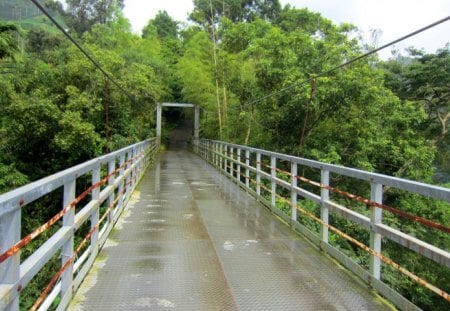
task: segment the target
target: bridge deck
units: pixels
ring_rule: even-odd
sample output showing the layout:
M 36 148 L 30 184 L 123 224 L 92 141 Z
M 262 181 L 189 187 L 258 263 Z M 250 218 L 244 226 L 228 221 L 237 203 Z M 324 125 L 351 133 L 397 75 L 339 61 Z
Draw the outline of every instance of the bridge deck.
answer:
M 198 157 L 185 151 L 168 151 L 161 155 L 158 164 L 145 175 L 128 207 L 92 269 L 68 310 L 165 310 L 169 309 L 190 310 L 382 310 L 390 309 L 362 284 L 300 237 L 291 232 L 289 228 L 232 183 L 214 171 Z

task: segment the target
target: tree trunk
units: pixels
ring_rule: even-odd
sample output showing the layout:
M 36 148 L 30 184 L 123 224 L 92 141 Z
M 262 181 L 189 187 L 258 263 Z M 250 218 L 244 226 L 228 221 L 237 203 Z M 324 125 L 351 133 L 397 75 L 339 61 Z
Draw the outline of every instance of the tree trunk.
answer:
M 248 145 L 249 139 L 251 134 L 252 124 L 252 116 L 253 118 L 252 114 L 249 118 L 248 123 L 247 131 L 245 140 L 244 145 Z
M 212 1 L 210 0 L 211 19 L 213 47 L 214 70 L 214 71 L 216 78 L 216 91 L 217 109 L 219 128 L 219 138 L 222 139 L 222 121 L 221 106 L 219 92 L 219 84 L 217 76 L 217 61 L 216 46 L 215 29 L 213 13 Z
M 105 118 L 105 134 L 106 146 L 105 144 L 106 153 L 109 153 L 109 147 L 110 133 L 109 122 L 109 82 L 108 78 L 105 78 L 104 91 L 104 97 L 103 102 L 104 106 Z
M 300 143 L 299 145 L 300 149 L 303 147 L 305 139 L 306 134 L 306 130 L 309 117 L 310 109 L 314 97 L 315 91 L 315 78 L 314 76 L 311 80 L 310 85 L 310 95 L 308 100 L 307 105 L 305 108 L 305 114 L 303 126 L 301 135 L 300 139 Z

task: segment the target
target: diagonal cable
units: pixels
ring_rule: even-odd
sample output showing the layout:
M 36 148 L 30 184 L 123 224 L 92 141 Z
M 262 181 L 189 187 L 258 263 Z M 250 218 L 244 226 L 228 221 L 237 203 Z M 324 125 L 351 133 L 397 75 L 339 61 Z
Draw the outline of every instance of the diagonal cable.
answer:
M 330 69 L 317 74 L 312 75 L 312 77 L 290 85 L 280 89 L 274 92 L 256 99 L 247 103 L 248 104 L 254 104 L 279 94 L 296 87 L 309 83 L 314 79 L 324 76 L 332 72 L 347 66 L 355 62 L 365 58 L 382 50 L 390 46 L 405 40 L 418 34 L 450 20 L 450 15 L 444 18 L 424 27 L 417 30 L 399 38 L 384 45 L 378 48 L 372 50 L 368 52 Z
M 32 2 L 43 12 L 60 31 L 78 48 L 93 65 L 101 71 L 106 78 L 107 78 L 115 85 L 134 102 L 134 97 L 121 86 L 109 73 L 105 71 L 102 67 L 83 47 L 64 29 L 41 3 L 37 0 L 29 0 Z

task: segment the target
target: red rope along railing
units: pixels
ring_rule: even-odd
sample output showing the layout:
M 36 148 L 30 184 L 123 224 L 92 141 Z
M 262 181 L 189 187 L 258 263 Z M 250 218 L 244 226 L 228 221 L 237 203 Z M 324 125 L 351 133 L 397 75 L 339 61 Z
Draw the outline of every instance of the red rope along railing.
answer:
M 450 295 L 446 292 L 437 287 L 423 279 L 406 269 L 402 267 L 389 258 L 374 250 L 367 246 L 361 242 L 355 239 L 333 226 L 326 223 L 316 216 L 299 205 L 295 206 L 298 211 L 312 219 L 322 225 L 325 226 L 335 233 L 351 243 L 383 261 L 385 263 L 392 267 L 396 270 L 405 275 L 418 284 L 429 289 L 446 300 L 450 302 Z M 277 198 L 292 207 L 293 207 L 292 202 L 278 194 L 275 194 Z M 260 182 L 259 186 L 266 191 L 270 193 L 273 191 L 266 187 Z M 249 180 L 256 185 L 258 185 L 256 181 L 252 179 Z M 233 169 L 236 173 L 238 171 Z
M 430 283 L 401 266 L 389 258 L 376 251 L 333 226 L 323 221 L 312 213 L 298 205 L 294 206 L 292 202 L 275 192 L 275 196 L 284 203 L 300 212 L 320 224 L 326 227 L 331 231 L 353 244 L 359 248 L 374 256 L 420 285 L 428 289 L 450 302 L 450 295 L 446 292 Z M 346 192 L 334 187 L 324 185 L 301 176 L 295 176 L 289 172 L 276 168 L 270 166 L 260 162 L 256 162 L 256 164 L 261 164 L 265 167 L 298 179 L 303 182 L 325 189 L 329 190 L 364 204 L 381 208 L 408 219 L 419 222 L 427 226 L 446 232 L 450 232 L 450 228 L 421 217 L 413 215 L 389 206 L 383 204 L 377 203 L 365 198 Z M 233 163 L 234 158 L 231 154 L 231 165 L 224 165 L 224 170 L 227 171 L 227 169 L 236 173 L 236 177 L 243 178 L 258 186 L 269 193 L 272 193 L 272 189 L 270 189 L 263 184 L 245 175 L 241 170 L 235 169 L 235 165 L 246 167 L 246 163 L 238 162 L 237 164 Z M 210 152 L 215 152 L 213 149 L 207 148 Z M 251 160 L 246 158 L 245 160 Z
M 45 289 L 38 298 L 30 309 L 30 311 L 36 311 L 39 307 L 50 293 L 61 277 L 65 270 L 67 270 L 74 261 L 88 241 L 92 236 L 99 228 L 101 223 L 106 219 L 109 214 L 110 210 L 116 205 L 122 195 L 126 193 L 128 186 L 132 184 L 131 180 L 125 184 L 125 188 L 122 190 L 108 207 L 108 208 L 96 224 L 88 233 L 85 237 L 80 243 L 75 250 L 73 255 L 68 259 L 60 269 L 52 278 Z M 112 173 L 102 179 L 102 180 L 107 180 L 121 170 L 125 166 L 129 164 L 127 162 L 134 160 L 130 159 Z M 138 176 L 141 170 L 139 168 L 137 171 Z M 142 153 L 136 156 L 137 157 L 142 156 Z
M 111 177 L 116 175 L 118 172 L 124 168 L 135 159 L 143 155 L 141 153 L 126 161 L 119 167 L 114 171 L 106 176 L 98 182 L 92 185 L 71 202 L 68 206 L 65 207 L 48 221 L 44 224 L 31 233 L 26 236 L 9 249 L 0 255 L 0 264 L 15 254 L 24 247 L 41 234 L 47 230 L 63 217 L 69 210 L 73 208 L 81 201 L 85 198 L 95 189 L 106 183 Z

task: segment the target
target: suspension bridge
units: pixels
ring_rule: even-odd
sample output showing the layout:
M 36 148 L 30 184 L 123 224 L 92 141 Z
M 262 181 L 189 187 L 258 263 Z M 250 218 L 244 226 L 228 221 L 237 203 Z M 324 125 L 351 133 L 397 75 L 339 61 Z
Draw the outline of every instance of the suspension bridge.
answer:
M 450 252 L 384 224 L 382 215 L 387 212 L 448 233 L 448 227 L 383 204 L 383 188 L 389 187 L 450 202 L 450 190 L 435 186 L 224 142 L 199 139 L 199 109 L 189 104 L 159 104 L 157 108 L 157 134 L 161 135 L 162 107 L 194 107 L 194 125 L 191 130 L 179 129 L 172 133 L 168 151 L 159 153 L 160 137 L 153 138 L 81 164 L 0 196 L 0 310 L 18 310 L 22 292 L 52 259 L 59 261 L 59 267 L 34 304 L 31 310 L 109 310 L 140 309 L 163 310 L 168 309 L 191 310 L 389 310 L 393 308 L 414 310 L 419 308 L 383 282 L 383 266 L 390 266 L 421 286 L 449 301 L 449 295 L 434 284 L 417 276 L 384 255 L 381 240 L 386 239 L 429 259 L 435 265 L 450 267 Z M 21 209 L 52 193 L 60 193 L 62 205 L 60 212 L 27 236 L 21 237 Z M 330 231 L 370 255 L 369 268 L 357 263 L 330 242 Z M 367 245 L 338 229 L 330 220 L 334 216 L 357 224 L 369 233 L 371 241 Z M 365 198 L 339 189 L 330 176 L 340 176 L 353 179 L 371 188 L 371 198 Z M 332 193 L 365 204 L 370 210 L 370 215 L 365 215 L 339 204 Z M 29 257 L 20 257 L 23 247 L 45 234 L 45 238 Z M 316 211 L 304 207 L 301 202 L 306 199 L 315 204 Z M 316 224 L 317 231 L 306 225 L 305 220 Z M 306 169 L 313 172 L 307 176 L 300 174 Z M 188 141 L 192 141 L 192 151 L 187 151 Z

